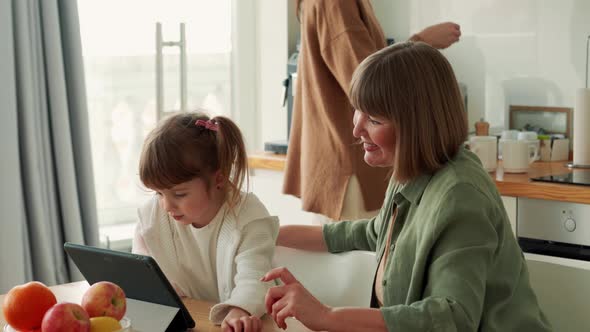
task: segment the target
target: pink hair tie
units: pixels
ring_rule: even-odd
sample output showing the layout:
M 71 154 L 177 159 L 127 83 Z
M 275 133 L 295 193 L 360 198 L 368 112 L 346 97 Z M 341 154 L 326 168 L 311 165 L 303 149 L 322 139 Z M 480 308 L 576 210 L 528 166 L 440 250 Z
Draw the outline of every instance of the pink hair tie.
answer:
M 210 120 L 207 121 L 203 120 L 197 120 L 195 123 L 196 126 L 201 126 L 213 131 L 218 131 L 218 125 L 212 121 Z

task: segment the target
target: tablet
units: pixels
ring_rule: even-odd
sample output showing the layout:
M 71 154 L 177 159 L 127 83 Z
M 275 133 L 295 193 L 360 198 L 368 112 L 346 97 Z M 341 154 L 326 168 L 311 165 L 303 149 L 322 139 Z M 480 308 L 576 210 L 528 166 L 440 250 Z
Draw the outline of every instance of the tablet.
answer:
M 180 309 L 166 331 L 183 331 L 195 327 L 195 323 L 182 301 L 154 259 L 148 256 L 65 242 L 64 249 L 76 265 L 89 284 L 101 281 L 110 281 L 120 286 L 128 298 L 174 307 Z

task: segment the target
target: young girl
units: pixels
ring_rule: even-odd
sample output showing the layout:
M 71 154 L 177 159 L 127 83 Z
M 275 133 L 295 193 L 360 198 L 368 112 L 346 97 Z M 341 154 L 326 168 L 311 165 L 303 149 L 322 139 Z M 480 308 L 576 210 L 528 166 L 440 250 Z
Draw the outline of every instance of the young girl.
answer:
M 269 286 L 259 280 L 271 266 L 275 240 L 278 232 L 278 218 L 271 216 L 254 194 L 241 192 L 241 188 L 247 173 L 247 158 L 240 130 L 229 118 L 219 116 L 211 119 L 200 113 L 182 113 L 170 117 L 163 121 L 146 137 L 140 159 L 139 173 L 142 183 L 155 192 L 154 197 L 138 210 L 139 221 L 136 227 L 133 245 L 133 252 L 152 256 L 158 263 L 179 294 L 197 299 L 219 303 L 211 308 L 210 320 L 216 324 L 221 324 L 223 330 L 244 331 L 259 331 L 262 325 L 259 318 L 264 312 L 264 296 Z
M 468 132 L 466 117 L 457 81 L 450 64 L 440 52 L 424 43 L 406 42 L 387 47 L 367 57 L 353 74 L 349 96 L 355 109 L 353 135 L 363 143 L 365 162 L 374 167 L 385 167 L 393 173 L 382 210 L 373 219 L 327 224 L 322 227 L 293 225 L 281 227 L 277 244 L 302 249 L 336 252 L 355 250 L 374 250 L 379 263 L 375 273 L 372 308 L 333 308 L 318 302 L 285 267 L 272 270 L 262 279 L 268 281 L 279 278 L 286 284 L 271 288 L 266 297 L 267 310 L 280 327 L 285 328 L 285 317 L 293 317 L 314 331 L 527 331 L 544 332 L 552 330 L 540 308 L 530 283 L 525 259 L 512 230 L 496 186 L 476 155 L 462 147 Z

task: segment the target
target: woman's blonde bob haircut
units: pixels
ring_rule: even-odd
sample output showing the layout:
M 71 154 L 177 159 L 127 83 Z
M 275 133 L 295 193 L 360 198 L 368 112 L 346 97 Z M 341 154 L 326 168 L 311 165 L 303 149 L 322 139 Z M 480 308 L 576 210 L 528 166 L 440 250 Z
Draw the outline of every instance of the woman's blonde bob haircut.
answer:
M 395 129 L 396 145 L 392 176 L 397 182 L 407 182 L 422 174 L 432 174 L 441 168 L 454 157 L 467 137 L 467 122 L 463 103 L 458 84 L 451 66 L 444 56 L 437 50 L 423 42 L 404 42 L 389 46 L 367 57 L 355 71 L 351 82 L 350 97 L 352 105 L 355 109 L 372 116 L 390 121 Z

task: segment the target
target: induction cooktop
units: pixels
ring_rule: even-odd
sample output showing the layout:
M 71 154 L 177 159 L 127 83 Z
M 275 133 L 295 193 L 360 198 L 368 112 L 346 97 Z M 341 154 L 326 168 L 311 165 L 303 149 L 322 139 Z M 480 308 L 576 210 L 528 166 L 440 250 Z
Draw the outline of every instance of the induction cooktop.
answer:
M 549 182 L 553 183 L 568 184 L 581 185 L 590 186 L 590 170 L 575 170 L 571 173 L 555 175 L 541 176 L 542 177 L 531 178 L 531 180 L 536 181 Z

